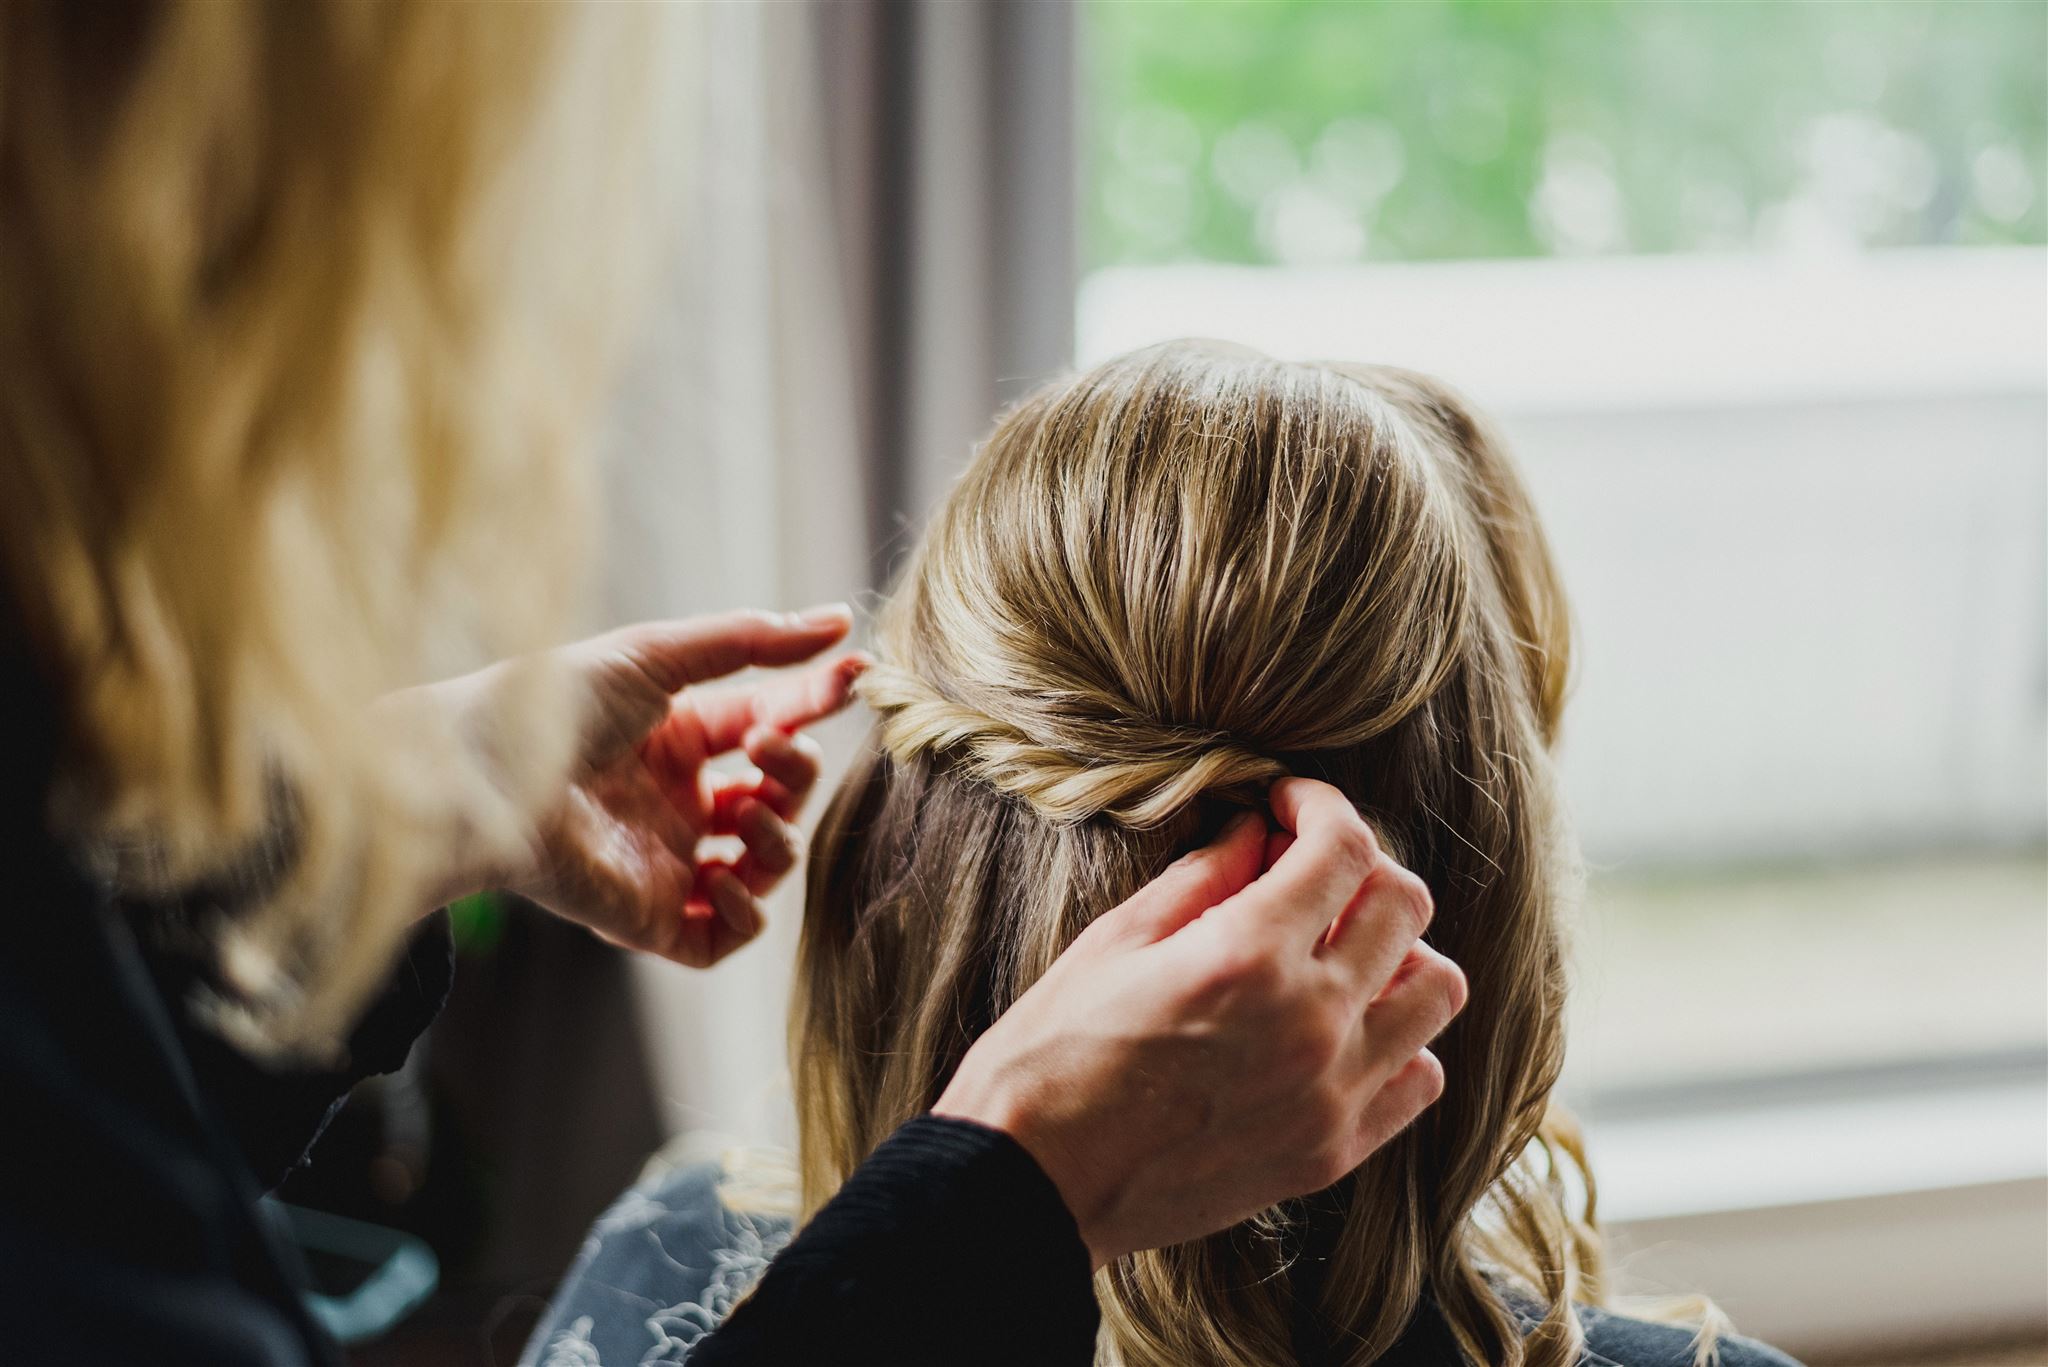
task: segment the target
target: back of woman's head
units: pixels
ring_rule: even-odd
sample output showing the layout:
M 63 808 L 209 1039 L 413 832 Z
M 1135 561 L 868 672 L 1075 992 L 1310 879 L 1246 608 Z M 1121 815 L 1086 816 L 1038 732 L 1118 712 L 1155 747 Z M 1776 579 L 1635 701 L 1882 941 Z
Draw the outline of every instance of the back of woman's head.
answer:
M 1416 374 L 1367 367 L 1287 364 L 1217 345 L 1180 343 L 1142 351 L 1040 392 L 1005 417 L 933 522 L 880 626 L 880 662 L 865 686 L 878 717 L 874 744 L 834 799 L 813 861 L 793 1035 L 807 1204 L 816 1204 L 893 1126 L 930 1105 L 969 1044 L 1081 931 L 1285 772 L 1330 780 L 1372 821 L 1389 851 L 1427 880 L 1438 906 L 1430 939 L 1464 968 L 1472 992 L 1465 1012 L 1436 1045 L 1448 1083 L 1436 1107 L 1336 1187 L 1199 1242 L 1119 1260 L 1098 1282 L 1114 1355 L 1129 1364 L 1367 1362 L 1387 1348 L 1425 1295 L 1438 1303 L 1467 1352 L 1486 1362 L 1567 1362 L 1579 1337 L 1568 1303 L 1590 1291 L 1591 1235 L 1567 1213 L 1562 1160 L 1576 1144 L 1547 1106 L 1562 1056 L 1562 904 L 1573 869 L 1553 805 L 1549 755 L 1567 671 L 1566 611 L 1528 498 L 1497 442 L 1448 390 Z M 1553 1310 L 1524 1342 L 1499 1292 L 1504 1280 Z

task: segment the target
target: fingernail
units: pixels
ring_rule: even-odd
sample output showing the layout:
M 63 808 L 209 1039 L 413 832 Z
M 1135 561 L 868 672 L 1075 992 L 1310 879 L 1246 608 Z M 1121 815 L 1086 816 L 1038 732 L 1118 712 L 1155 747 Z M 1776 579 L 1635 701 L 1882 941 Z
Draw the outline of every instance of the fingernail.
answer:
M 820 627 L 836 625 L 850 625 L 852 618 L 852 610 L 849 604 L 842 601 L 811 607 L 793 615 L 793 621 L 798 625 L 808 627 Z

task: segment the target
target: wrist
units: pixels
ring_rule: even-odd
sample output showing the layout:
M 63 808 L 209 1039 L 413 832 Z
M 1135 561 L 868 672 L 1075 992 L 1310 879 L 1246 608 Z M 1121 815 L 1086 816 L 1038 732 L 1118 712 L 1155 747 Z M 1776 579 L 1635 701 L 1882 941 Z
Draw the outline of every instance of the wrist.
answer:
M 492 891 L 525 892 L 523 884 L 528 881 L 510 857 L 505 842 L 486 839 L 478 820 L 457 800 L 451 800 L 439 814 L 422 819 L 419 844 L 423 858 L 430 861 L 422 868 L 423 916 L 470 895 Z
M 437 780 L 418 784 L 428 799 L 405 813 L 421 863 L 418 868 L 419 918 L 475 893 L 500 890 L 526 894 L 533 879 L 534 837 L 500 773 L 488 723 L 492 695 L 505 666 L 498 665 L 458 678 L 389 693 L 372 704 L 373 723 L 403 746 L 411 759 Z
M 1112 1202 L 1115 1183 L 1103 1180 L 1105 1164 L 1077 1161 L 1060 1138 L 1054 1117 L 1059 1109 L 1046 1097 L 1033 1097 L 1028 1081 L 1020 1085 L 1017 1069 L 980 1069 L 971 1051 L 930 1112 L 933 1116 L 967 1121 L 1008 1136 L 1031 1157 L 1059 1194 L 1088 1251 L 1091 1269 L 1100 1270 L 1120 1251 L 1104 1247 L 1099 1235 Z

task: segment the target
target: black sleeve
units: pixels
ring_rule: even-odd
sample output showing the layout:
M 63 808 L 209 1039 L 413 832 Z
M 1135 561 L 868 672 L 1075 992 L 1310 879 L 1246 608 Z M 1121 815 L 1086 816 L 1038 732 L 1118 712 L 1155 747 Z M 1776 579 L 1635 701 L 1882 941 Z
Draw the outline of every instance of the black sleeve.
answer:
M 756 1291 L 691 1356 L 692 1367 L 801 1367 L 885 1363 L 900 1367 L 1016 1364 L 1021 1367 L 1086 1367 L 1093 1362 L 1099 1314 L 1092 1290 L 1090 1256 L 1056 1187 L 1027 1152 L 1007 1135 L 964 1121 L 925 1116 L 911 1121 L 881 1145 L 770 1267 Z
M 382 990 L 348 1038 L 339 1057 L 326 1067 L 257 1061 L 228 1043 L 192 1015 L 186 964 L 146 949 L 201 1092 L 214 1104 L 263 1189 L 272 1190 L 299 1164 L 355 1084 L 371 1076 L 395 1071 L 403 1065 L 414 1043 L 446 1002 L 454 974 L 453 937 L 445 910 L 428 918 L 416 929 Z

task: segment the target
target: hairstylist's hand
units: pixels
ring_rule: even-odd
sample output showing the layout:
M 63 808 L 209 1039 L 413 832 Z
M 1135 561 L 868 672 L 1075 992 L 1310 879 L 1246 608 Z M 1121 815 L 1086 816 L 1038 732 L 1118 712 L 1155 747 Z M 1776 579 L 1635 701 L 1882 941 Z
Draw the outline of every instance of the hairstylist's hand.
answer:
M 759 899 L 796 866 L 801 842 L 794 822 L 819 773 L 819 748 L 800 728 L 841 710 L 866 659 L 851 654 L 751 685 L 707 689 L 694 686 L 751 666 L 785 666 L 807 662 L 846 637 L 851 619 L 847 608 L 835 606 L 790 616 L 753 612 L 635 625 L 559 649 L 555 659 L 568 667 L 581 721 L 577 759 L 561 801 L 541 819 L 522 862 L 473 874 L 467 891 L 484 885 L 518 893 L 622 946 L 697 967 L 709 966 L 754 938 L 765 924 Z M 743 751 L 754 772 L 716 780 L 705 770 L 708 759 Z M 736 836 L 742 852 L 731 863 L 707 856 L 701 845 L 711 836 Z
M 1381 852 L 1369 828 L 1336 788 L 1290 778 L 1274 785 L 1271 802 L 1282 832 L 1250 813 L 1083 932 L 1057 962 L 970 1050 L 934 1110 L 1005 1130 L 1031 1152 L 1061 1191 L 1098 1266 L 1122 1254 L 1209 1234 L 1282 1199 L 1321 1189 L 1347 1173 L 1416 1117 L 1442 1091 L 1442 1068 L 1425 1047 L 1463 1006 L 1466 983 L 1455 965 L 1419 942 L 1433 906 L 1422 880 Z

